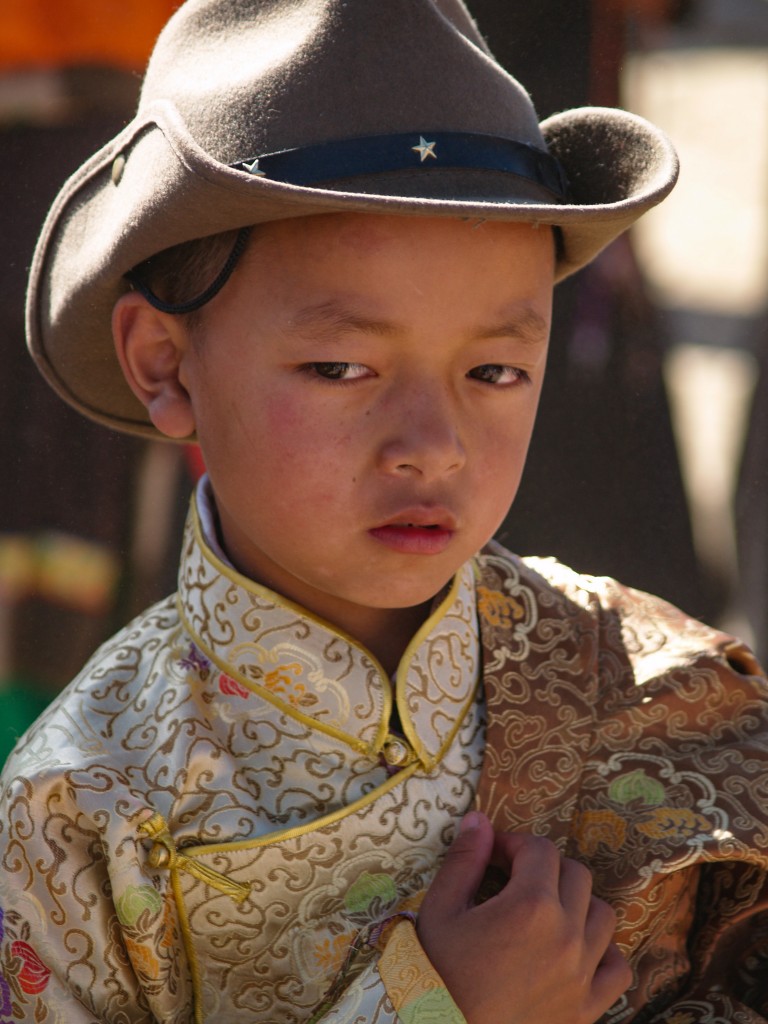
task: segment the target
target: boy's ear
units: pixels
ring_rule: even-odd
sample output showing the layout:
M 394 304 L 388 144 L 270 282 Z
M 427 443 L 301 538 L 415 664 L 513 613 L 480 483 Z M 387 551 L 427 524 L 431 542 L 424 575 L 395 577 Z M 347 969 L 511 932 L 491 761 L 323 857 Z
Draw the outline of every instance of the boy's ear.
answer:
M 147 409 L 152 423 L 162 433 L 171 438 L 182 439 L 194 434 L 195 427 L 194 414 L 189 394 L 181 382 L 181 367 L 188 345 L 188 334 L 180 318 L 159 312 L 140 294 L 132 292 L 124 295 L 116 302 L 112 317 L 112 329 L 117 356 L 124 375 L 133 392 Z

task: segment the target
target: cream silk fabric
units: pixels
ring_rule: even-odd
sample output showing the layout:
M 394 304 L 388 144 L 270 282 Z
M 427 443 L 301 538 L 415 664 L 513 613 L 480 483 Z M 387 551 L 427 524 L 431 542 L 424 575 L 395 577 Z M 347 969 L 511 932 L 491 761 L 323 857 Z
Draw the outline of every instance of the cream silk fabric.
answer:
M 0 972 L 0 1021 L 122 1022 L 382 1022 L 461 1024 L 463 1019 L 418 944 L 411 918 L 462 813 L 476 800 L 498 827 L 542 833 L 592 868 L 596 889 L 618 909 L 620 943 L 634 964 L 635 984 L 606 1018 L 615 1024 L 638 1017 L 676 1024 L 762 1021 L 768 999 L 768 930 L 764 879 L 768 860 L 768 707 L 765 681 L 747 651 L 654 598 L 541 561 L 524 562 L 493 546 L 461 570 L 405 654 L 394 687 L 404 738 L 389 735 L 393 689 L 378 664 L 352 640 L 236 574 L 206 542 L 194 511 L 188 525 L 177 597 L 151 609 L 106 646 L 21 743 L 5 771 L 0 823 Z
M 361 1019 L 388 1023 L 397 1019 L 378 970 L 381 924 L 398 912 L 414 912 L 457 822 L 473 800 L 483 757 L 483 708 L 478 696 L 479 646 L 472 565 L 466 565 L 408 648 L 394 687 L 405 741 L 388 735 L 394 690 L 380 666 L 353 641 L 239 576 L 204 542 L 196 514 L 187 529 L 178 597 L 152 609 L 102 650 L 88 669 L 33 731 L 7 771 L 11 787 L 3 812 L 4 985 L 11 1019 L 58 1021 L 276 1022 Z M 402 998 L 439 1009 L 442 1020 L 463 1020 L 426 960 L 418 969 L 427 982 Z M 420 956 L 408 918 L 392 919 L 408 926 L 401 963 Z M 320 1010 L 338 973 L 345 993 L 328 1012 Z M 403 946 L 403 929 L 390 926 L 396 942 Z M 407 763 L 387 767 L 387 756 Z

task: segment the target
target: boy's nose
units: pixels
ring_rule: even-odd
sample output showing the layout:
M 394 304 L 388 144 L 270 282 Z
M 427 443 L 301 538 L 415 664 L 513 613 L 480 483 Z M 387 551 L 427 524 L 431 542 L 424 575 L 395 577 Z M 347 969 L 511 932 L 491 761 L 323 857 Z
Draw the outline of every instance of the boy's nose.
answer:
M 466 461 L 466 454 L 456 416 L 446 395 L 441 395 L 433 389 L 418 389 L 413 392 L 411 400 L 400 404 L 392 413 L 388 426 L 388 438 L 381 448 L 380 463 L 385 472 L 401 474 L 414 473 L 428 480 L 452 474 L 462 468 Z

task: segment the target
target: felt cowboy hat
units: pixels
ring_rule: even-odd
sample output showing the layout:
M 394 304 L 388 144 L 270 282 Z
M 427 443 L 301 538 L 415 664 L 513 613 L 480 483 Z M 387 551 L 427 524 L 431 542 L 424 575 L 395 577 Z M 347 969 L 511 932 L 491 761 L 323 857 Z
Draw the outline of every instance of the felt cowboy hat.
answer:
M 533 222 L 559 226 L 562 240 L 558 278 L 575 271 L 670 191 L 677 175 L 676 155 L 664 135 L 644 120 L 623 111 L 590 107 L 568 111 L 539 123 L 528 95 L 493 59 L 460 0 L 186 0 L 163 30 L 150 60 L 135 120 L 66 181 L 45 222 L 31 270 L 27 312 L 29 346 L 42 372 L 60 395 L 88 416 L 128 432 L 155 435 L 145 411 L 124 381 L 112 345 L 110 319 L 115 301 L 130 286 L 125 275 L 153 254 L 185 241 L 270 220 L 338 211 L 463 217 Z

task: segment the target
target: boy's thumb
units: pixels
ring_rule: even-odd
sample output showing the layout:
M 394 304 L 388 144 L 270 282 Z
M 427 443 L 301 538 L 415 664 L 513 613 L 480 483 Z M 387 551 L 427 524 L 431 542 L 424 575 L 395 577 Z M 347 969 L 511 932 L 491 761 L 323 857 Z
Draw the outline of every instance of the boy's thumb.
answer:
M 459 831 L 448 851 L 429 889 L 425 901 L 436 902 L 444 909 L 472 906 L 478 889 L 491 858 L 494 840 L 493 828 L 485 814 L 471 810 L 462 820 Z

